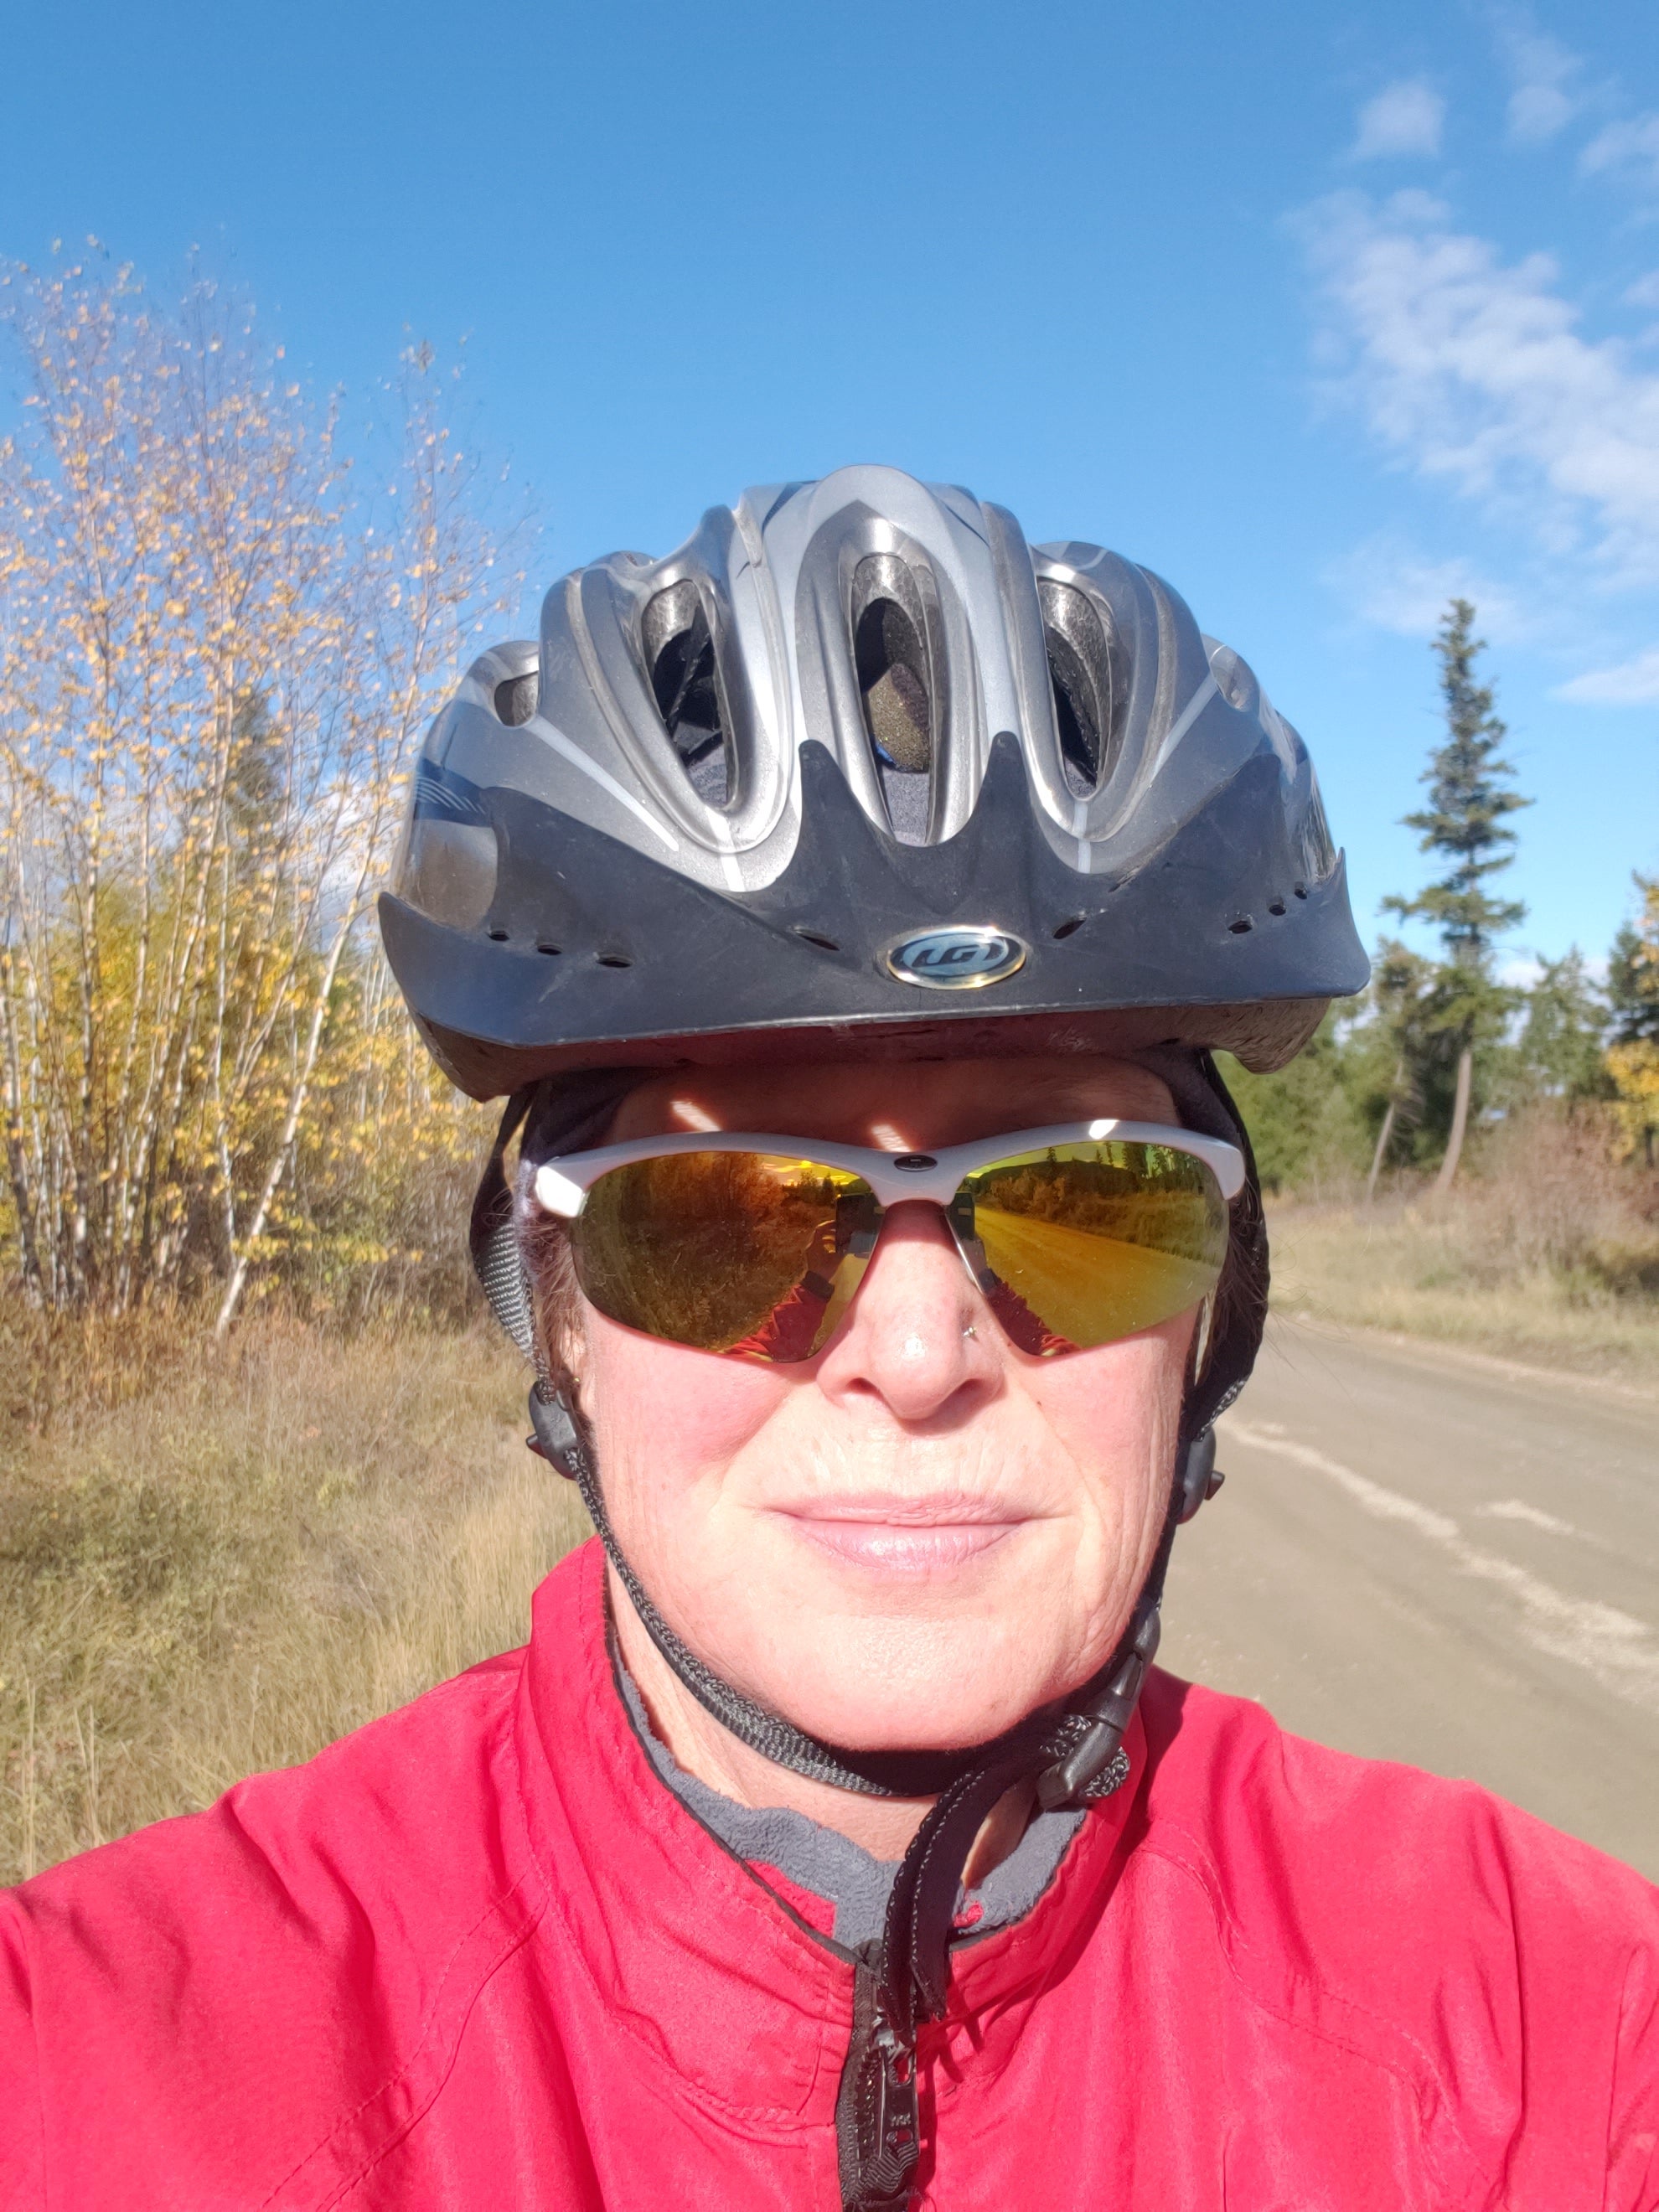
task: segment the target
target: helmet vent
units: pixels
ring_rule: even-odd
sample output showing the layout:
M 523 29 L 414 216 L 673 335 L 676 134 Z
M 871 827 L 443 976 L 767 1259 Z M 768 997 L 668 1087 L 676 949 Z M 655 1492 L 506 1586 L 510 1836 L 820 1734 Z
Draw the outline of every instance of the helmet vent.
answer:
M 853 641 L 855 672 L 866 734 L 872 747 L 891 826 L 901 842 L 927 842 L 936 727 L 935 698 L 921 595 L 909 566 L 895 554 L 867 556 L 859 565 L 853 580 Z
M 1300 830 L 1301 856 L 1306 876 L 1316 881 L 1323 881 L 1334 868 L 1337 855 L 1316 784 L 1312 791 Z M 1305 896 L 1305 888 L 1298 886 L 1298 896 Z
M 497 684 L 493 693 L 494 710 L 499 720 L 510 726 L 519 726 L 527 722 L 536 711 L 538 694 L 538 671 L 532 668 L 523 673 Z
M 1099 614 L 1091 599 L 1074 587 L 1045 579 L 1039 581 L 1045 641 L 1059 740 L 1066 781 L 1075 797 L 1089 797 L 1099 787 L 1115 763 L 1121 740 L 1121 702 L 1114 678 L 1113 657 Z
M 933 760 L 932 718 L 925 650 L 908 613 L 891 599 L 872 599 L 860 617 L 854 641 L 858 677 L 867 731 L 882 764 L 910 774 L 927 774 Z
M 654 698 L 667 733 L 694 788 L 708 805 L 724 808 L 731 794 L 730 753 L 716 675 L 714 646 L 706 612 L 694 582 L 685 579 L 655 595 L 644 608 L 641 633 Z

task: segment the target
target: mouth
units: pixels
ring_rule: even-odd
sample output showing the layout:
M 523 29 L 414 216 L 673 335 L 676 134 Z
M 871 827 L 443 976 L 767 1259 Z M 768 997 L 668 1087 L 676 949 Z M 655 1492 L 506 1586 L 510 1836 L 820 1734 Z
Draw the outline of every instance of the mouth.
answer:
M 1012 1509 L 1006 1502 L 951 1492 L 922 1496 L 878 1494 L 813 1499 L 776 1510 L 801 1540 L 839 1561 L 879 1575 L 918 1577 L 945 1572 L 984 1559 L 1031 1517 Z

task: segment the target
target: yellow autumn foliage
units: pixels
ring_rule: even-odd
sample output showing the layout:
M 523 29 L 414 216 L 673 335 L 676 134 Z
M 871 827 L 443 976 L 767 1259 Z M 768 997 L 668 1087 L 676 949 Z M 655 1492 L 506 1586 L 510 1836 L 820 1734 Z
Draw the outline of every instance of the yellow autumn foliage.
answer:
M 0 1233 L 27 1291 L 48 1306 L 129 1306 L 152 1296 L 211 1290 L 223 1326 L 257 1269 L 295 1268 L 325 1285 L 347 1264 L 383 1267 L 410 1243 L 397 1178 L 475 1152 L 477 1115 L 451 1103 L 419 1055 L 374 946 L 370 907 L 398 827 L 410 756 L 456 669 L 517 596 L 519 580 L 479 510 L 477 470 L 447 426 L 447 387 L 427 348 L 406 356 L 395 390 L 395 451 L 362 471 L 343 447 L 339 409 L 307 400 L 238 306 L 200 285 L 178 307 L 159 308 L 128 271 L 91 263 L 6 280 L 3 319 L 28 381 L 22 429 L 0 445 L 0 1090 L 7 1170 Z
M 1618 1094 L 1612 1106 L 1624 1132 L 1629 1154 L 1651 1150 L 1653 1139 L 1659 1137 L 1659 1044 L 1650 1040 L 1639 1040 L 1610 1046 L 1605 1057 Z

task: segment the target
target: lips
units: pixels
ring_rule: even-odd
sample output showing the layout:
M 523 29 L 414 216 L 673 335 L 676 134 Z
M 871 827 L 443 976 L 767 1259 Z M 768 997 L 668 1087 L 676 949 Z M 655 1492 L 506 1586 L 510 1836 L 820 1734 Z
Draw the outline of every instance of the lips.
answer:
M 878 1575 L 915 1578 L 951 1571 L 978 1560 L 1003 1543 L 1030 1518 L 1002 1502 L 955 1492 L 921 1497 L 888 1495 L 815 1499 L 778 1510 L 800 1539 L 845 1565 Z

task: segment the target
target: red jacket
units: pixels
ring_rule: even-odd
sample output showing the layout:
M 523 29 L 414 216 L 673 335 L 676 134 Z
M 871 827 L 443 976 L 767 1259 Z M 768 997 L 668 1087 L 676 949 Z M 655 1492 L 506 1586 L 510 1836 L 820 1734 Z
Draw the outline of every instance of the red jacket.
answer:
M 708 2208 L 708 2212 L 837 2212 L 835 2099 L 850 2031 L 848 1959 L 708 1834 L 653 1772 L 608 1671 L 600 1554 L 589 1545 L 542 1586 L 529 1650 L 489 1662 L 293 1771 L 252 1778 L 204 1814 L 158 1826 L 0 1895 L 0 2207 L 16 2212 L 252 2212 L 252 2208 Z M 1647 2212 L 1659 2202 L 1659 1897 L 1632 1874 L 1468 1787 L 1332 1753 L 1282 1734 L 1261 1710 L 1154 1674 L 1130 1741 L 1132 1781 L 1089 1813 L 1047 1893 L 1021 1923 L 957 1948 L 951 2010 L 921 2042 L 925 2203 L 949 2212 L 1106 2206 L 1161 2212 L 1363 2212 L 1364 2207 Z

